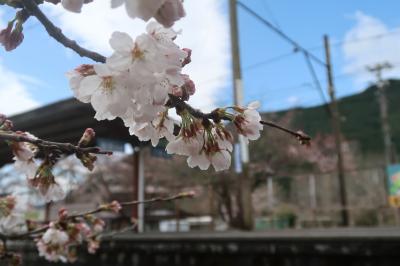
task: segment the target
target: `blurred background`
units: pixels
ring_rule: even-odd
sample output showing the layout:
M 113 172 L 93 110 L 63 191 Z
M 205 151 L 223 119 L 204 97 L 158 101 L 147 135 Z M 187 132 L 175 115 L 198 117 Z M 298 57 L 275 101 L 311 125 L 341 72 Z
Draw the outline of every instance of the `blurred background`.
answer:
M 400 226 L 400 168 L 399 164 L 400 140 L 400 21 L 398 0 L 388 0 L 383 3 L 372 1 L 295 1 L 250 0 L 246 1 L 188 0 L 185 4 L 188 16 L 173 27 L 182 32 L 177 41 L 181 46 L 193 49 L 192 63 L 184 70 L 195 81 L 197 90 L 190 104 L 206 111 L 219 106 L 231 105 L 235 101 L 242 104 L 260 100 L 262 117 L 292 129 L 304 131 L 313 138 L 311 147 L 302 146 L 290 136 L 266 126 L 261 138 L 248 147 L 237 145 L 232 170 L 219 173 L 188 168 L 183 157 L 166 155 L 163 141 L 156 149 L 131 137 L 120 121 L 95 122 L 90 107 L 73 100 L 64 73 L 83 63 L 90 63 L 89 59 L 81 58 L 48 37 L 42 26 L 32 17 L 25 25 L 25 40 L 19 48 L 11 53 L 0 52 L 0 112 L 11 116 L 17 129 L 26 130 L 40 137 L 58 141 L 77 141 L 85 127 L 94 127 L 98 137 L 96 145 L 117 152 L 113 157 L 100 157 L 95 170 L 89 173 L 73 158 L 67 158 L 57 165 L 58 178 L 69 192 L 64 202 L 46 205 L 25 186 L 25 179 L 12 170 L 11 157 L 3 145 L 1 150 L 0 193 L 16 192 L 25 195 L 33 219 L 54 220 L 61 205 L 76 211 L 89 209 L 114 199 L 122 201 L 165 196 L 191 190 L 196 191 L 197 198 L 124 210 L 122 215 L 105 217 L 111 229 L 124 228 L 132 218 L 139 219 L 138 232 L 173 232 L 222 231 L 240 229 L 266 231 L 292 228 L 375 227 Z M 96 1 L 84 8 L 82 15 L 68 13 L 47 3 L 43 9 L 64 33 L 90 49 L 109 55 L 108 38 L 115 29 L 136 35 L 144 30 L 145 22 L 129 20 L 123 9 L 109 10 L 108 1 Z M 0 28 L 15 15 L 13 9 L 0 9 Z

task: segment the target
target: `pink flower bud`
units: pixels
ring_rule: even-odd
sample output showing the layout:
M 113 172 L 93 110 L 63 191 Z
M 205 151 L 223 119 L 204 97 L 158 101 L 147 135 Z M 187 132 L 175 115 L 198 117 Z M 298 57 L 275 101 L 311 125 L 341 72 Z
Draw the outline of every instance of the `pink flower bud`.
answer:
M 0 43 L 4 45 L 5 47 L 5 44 L 10 37 L 13 25 L 13 23 L 8 23 L 7 28 L 4 29 L 0 31 Z
M 185 12 L 183 7 L 182 0 L 166 0 L 157 13 L 154 17 L 156 20 L 164 26 L 168 28 L 172 26 L 173 26 L 174 22 L 185 16 Z
M 188 48 L 183 48 L 182 50 L 186 52 L 187 53 L 187 57 L 182 61 L 182 67 L 183 67 L 191 62 L 191 60 L 192 50 Z
M 122 207 L 119 202 L 114 200 L 115 201 L 113 201 L 109 204 L 101 205 L 103 206 L 99 207 L 105 210 L 111 211 L 115 213 L 119 213 L 122 208 Z
M 0 43 L 4 46 L 6 51 L 10 51 L 13 50 L 23 42 L 24 36 L 22 32 L 22 24 L 17 23 L 15 28 L 13 30 L 14 22 L 9 22 L 6 29 L 3 29 L 0 33 Z
M 68 216 L 68 212 L 65 208 L 61 208 L 58 212 L 59 220 L 65 220 Z
M 194 94 L 196 90 L 194 82 L 190 79 L 188 75 L 183 75 L 184 82 L 185 82 L 183 86 L 183 87 L 188 95 L 192 95 Z
M 95 135 L 95 131 L 91 128 L 87 128 L 81 138 L 78 144 L 79 147 L 84 147 L 90 144 L 90 142 L 94 139 Z
M 1 127 L 2 130 L 8 131 L 12 129 L 13 127 L 14 126 L 12 121 L 11 120 L 8 120 L 4 121 L 4 122 Z

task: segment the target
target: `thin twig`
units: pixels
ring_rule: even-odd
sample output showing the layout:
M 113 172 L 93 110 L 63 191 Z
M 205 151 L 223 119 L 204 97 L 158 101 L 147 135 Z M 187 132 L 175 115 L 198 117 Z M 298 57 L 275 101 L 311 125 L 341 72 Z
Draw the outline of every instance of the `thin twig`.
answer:
M 150 204 L 158 202 L 167 202 L 185 198 L 190 198 L 194 197 L 194 192 L 183 192 L 172 196 L 161 198 L 163 197 L 154 198 L 146 200 L 140 201 L 136 201 L 124 202 L 120 203 L 121 207 L 133 206 L 140 204 Z M 9 235 L 0 233 L 0 240 L 12 240 L 31 239 L 33 235 L 37 235 L 42 233 L 46 231 L 49 227 L 49 225 L 46 225 L 31 231 L 25 233 Z M 67 216 L 63 220 L 73 220 L 77 218 L 84 217 L 88 215 L 96 214 L 97 213 L 109 211 L 102 206 L 99 206 L 98 208 L 81 213 Z
M 4 132 L 0 132 L 0 140 L 19 142 L 27 142 L 35 145 L 41 148 L 51 148 L 58 149 L 64 152 L 71 153 L 84 153 L 103 154 L 110 155 L 113 153 L 110 151 L 103 151 L 98 147 L 81 147 L 74 145 L 70 143 L 64 143 L 48 141 L 37 138 L 33 138 L 19 134 Z
M 276 128 L 290 134 L 291 135 L 295 137 L 299 140 L 301 144 L 305 144 L 307 145 L 310 143 L 311 139 L 311 137 L 301 131 L 294 131 L 277 124 L 271 121 L 260 121 L 261 124 L 275 128 Z
M 150 204 L 158 202 L 165 202 L 172 201 L 185 198 L 190 198 L 194 197 L 194 193 L 192 192 L 182 192 L 180 193 L 172 196 L 166 197 L 159 197 L 146 200 L 142 201 L 138 201 L 122 202 L 120 204 L 122 207 L 135 205 L 142 204 Z

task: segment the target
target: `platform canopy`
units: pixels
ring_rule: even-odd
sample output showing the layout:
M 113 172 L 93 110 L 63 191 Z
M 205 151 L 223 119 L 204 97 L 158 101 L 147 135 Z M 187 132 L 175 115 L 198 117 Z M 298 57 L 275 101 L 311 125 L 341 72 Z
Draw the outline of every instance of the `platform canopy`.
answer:
M 90 104 L 85 104 L 71 98 L 51 104 L 23 113 L 8 118 L 14 123 L 14 129 L 29 132 L 42 139 L 59 142 L 77 143 L 86 128 L 93 128 L 98 138 L 114 140 L 130 143 L 134 146 L 141 145 L 136 137 L 130 135 L 128 130 L 120 119 L 116 119 L 112 121 L 97 121 L 94 117 L 95 113 Z M 12 153 L 5 143 L 0 143 L 0 167 L 8 163 L 12 162 Z

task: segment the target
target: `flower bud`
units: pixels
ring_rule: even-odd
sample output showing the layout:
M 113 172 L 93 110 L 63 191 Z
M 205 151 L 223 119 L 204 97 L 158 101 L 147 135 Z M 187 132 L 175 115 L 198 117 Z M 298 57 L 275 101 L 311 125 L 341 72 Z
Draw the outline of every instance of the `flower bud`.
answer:
M 194 82 L 190 79 L 188 75 L 182 75 L 185 83 L 184 83 L 183 87 L 186 93 L 191 96 L 192 95 L 195 93 L 196 89 Z
M 87 128 L 81 138 L 78 144 L 79 147 L 84 147 L 88 146 L 93 139 L 94 139 L 95 135 L 95 133 L 93 129 L 91 128 Z
M 24 38 L 24 36 L 22 32 L 23 28 L 22 25 L 23 21 L 18 21 L 16 24 L 15 28 L 13 29 L 14 25 L 14 21 L 12 21 L 8 23 L 7 28 L 0 31 L 0 43 L 4 46 L 6 51 L 10 51 L 13 50 L 21 44 Z
M 182 62 L 182 67 L 183 67 L 191 62 L 191 58 L 192 50 L 188 48 L 183 48 L 182 50 L 186 52 L 187 54 L 187 55 Z
M 174 22 L 185 16 L 185 12 L 183 7 L 182 0 L 166 0 L 157 13 L 154 17 L 157 21 L 167 28 L 173 26 Z
M 122 208 L 122 207 L 119 202 L 114 200 L 114 201 L 110 202 L 112 203 L 101 205 L 100 208 L 107 211 L 111 211 L 115 213 L 119 213 Z
M 65 220 L 68 216 L 68 211 L 64 208 L 60 208 L 58 212 L 59 220 Z
M 7 119 L 7 121 L 6 119 L 0 127 L 0 130 L 8 131 L 12 130 L 13 126 L 13 125 L 12 121 Z

